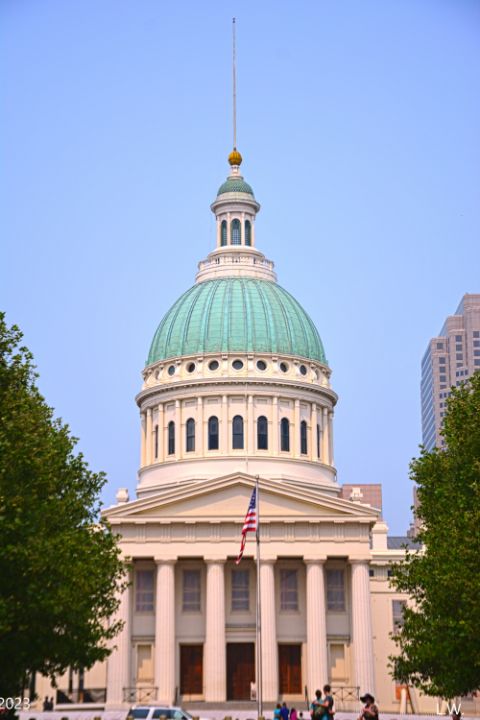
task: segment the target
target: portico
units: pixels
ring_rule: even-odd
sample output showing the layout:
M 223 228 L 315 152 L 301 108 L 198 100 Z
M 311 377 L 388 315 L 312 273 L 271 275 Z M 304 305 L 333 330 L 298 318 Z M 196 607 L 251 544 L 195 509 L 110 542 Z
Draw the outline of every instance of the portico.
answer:
M 123 596 L 120 611 L 126 623 L 117 643 L 120 649 L 109 660 L 109 681 L 114 699 L 124 696 L 124 688 L 152 688 L 157 702 L 172 703 L 175 698 L 212 702 L 225 702 L 237 686 L 228 687 L 228 678 L 235 670 L 237 661 L 255 680 L 255 654 L 248 646 L 255 647 L 255 611 L 256 569 L 253 560 L 256 545 L 250 539 L 241 565 L 234 565 L 240 538 L 241 510 L 246 509 L 254 479 L 243 473 L 206 484 L 202 483 L 149 499 L 135 501 L 109 512 L 109 521 L 122 533 L 122 551 L 131 559 L 132 585 Z M 316 491 L 312 488 L 294 488 L 286 483 L 263 481 L 261 488 L 261 578 L 263 698 L 268 702 L 300 699 L 305 685 L 312 690 L 332 677 L 332 645 L 335 658 L 343 655 L 344 684 L 373 688 L 374 671 L 370 600 L 368 592 L 369 530 L 377 516 L 375 511 Z M 204 516 L 191 519 L 190 508 L 208 508 L 209 520 Z M 203 680 L 190 681 L 189 663 L 194 663 Z M 150 647 L 150 676 L 144 673 L 146 647 Z M 286 496 L 289 501 L 289 521 L 284 520 Z M 163 557 L 158 554 L 159 544 L 163 547 Z

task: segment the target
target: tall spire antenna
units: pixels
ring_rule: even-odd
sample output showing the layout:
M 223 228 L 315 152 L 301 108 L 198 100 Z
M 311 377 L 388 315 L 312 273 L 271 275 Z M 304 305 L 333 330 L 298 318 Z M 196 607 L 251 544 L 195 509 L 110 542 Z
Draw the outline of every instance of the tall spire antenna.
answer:
M 236 149 L 236 22 L 234 17 L 232 23 L 232 36 L 233 64 L 232 62 L 233 70 L 233 148 Z

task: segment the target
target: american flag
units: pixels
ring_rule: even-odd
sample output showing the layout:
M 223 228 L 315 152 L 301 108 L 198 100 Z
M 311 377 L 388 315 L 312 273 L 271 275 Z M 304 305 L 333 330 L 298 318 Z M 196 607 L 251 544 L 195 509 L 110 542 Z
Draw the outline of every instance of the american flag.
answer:
M 245 518 L 242 530 L 242 537 L 240 551 L 235 564 L 239 564 L 243 555 L 246 542 L 247 533 L 251 531 L 256 531 L 257 529 L 256 493 L 256 487 L 253 491 Z

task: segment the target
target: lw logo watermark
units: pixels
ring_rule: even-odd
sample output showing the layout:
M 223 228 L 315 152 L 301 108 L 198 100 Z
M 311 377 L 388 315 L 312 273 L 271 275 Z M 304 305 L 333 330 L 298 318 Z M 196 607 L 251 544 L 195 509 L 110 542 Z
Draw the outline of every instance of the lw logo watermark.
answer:
M 455 702 L 449 703 L 448 701 L 442 702 L 440 706 L 437 700 L 436 707 L 436 715 L 448 715 L 452 716 L 453 714 L 458 715 L 461 711 L 461 701 L 457 705 Z

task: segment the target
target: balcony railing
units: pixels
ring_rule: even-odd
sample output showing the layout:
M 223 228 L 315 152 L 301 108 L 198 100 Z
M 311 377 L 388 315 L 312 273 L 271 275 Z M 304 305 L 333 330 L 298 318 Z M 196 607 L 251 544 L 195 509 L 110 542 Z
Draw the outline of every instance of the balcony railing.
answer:
M 123 688 L 123 700 L 127 703 L 148 703 L 157 700 L 157 692 L 158 688 L 153 686 L 138 687 L 129 687 Z

